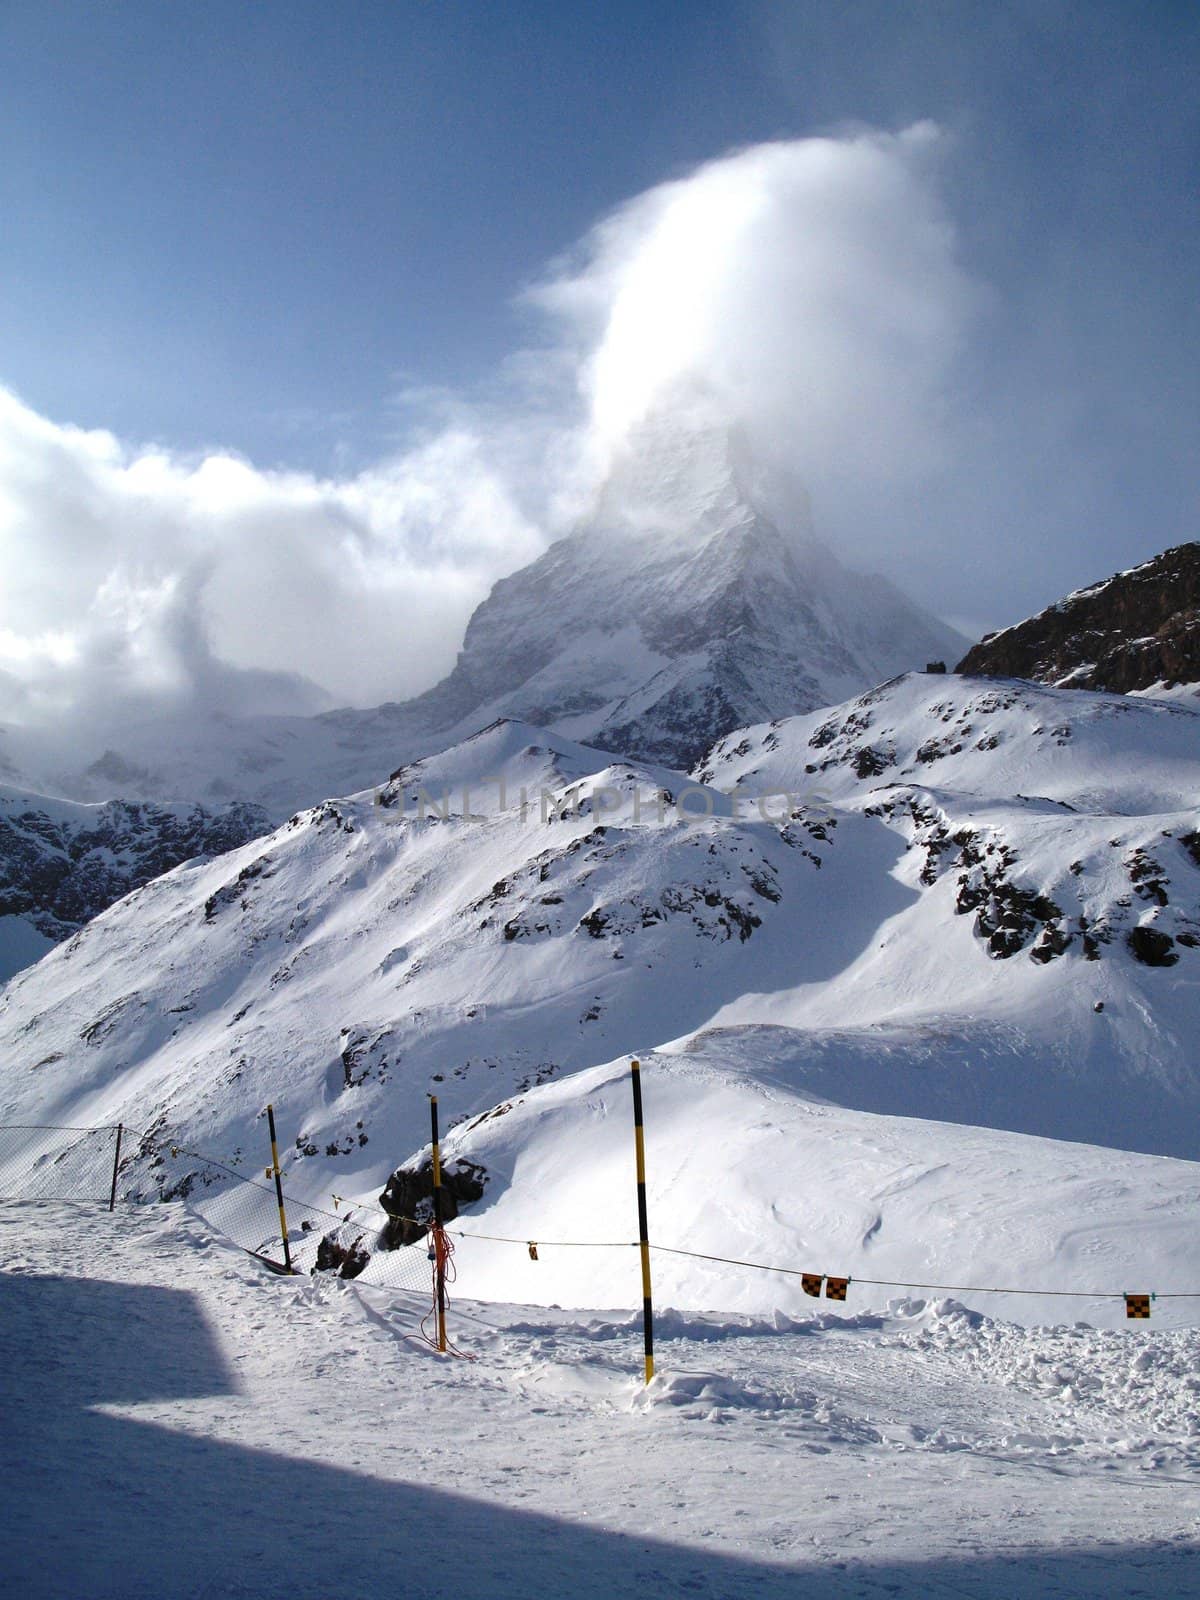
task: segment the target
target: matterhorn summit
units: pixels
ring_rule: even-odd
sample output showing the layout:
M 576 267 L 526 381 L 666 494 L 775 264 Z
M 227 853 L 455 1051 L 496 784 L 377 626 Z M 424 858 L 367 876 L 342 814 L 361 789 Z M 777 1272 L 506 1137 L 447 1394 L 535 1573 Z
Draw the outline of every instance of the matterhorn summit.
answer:
M 86 739 L 52 760 L 23 729 L 0 728 L 0 773 L 20 789 L 94 802 L 110 799 L 255 804 L 279 821 L 300 807 L 377 784 L 399 765 L 450 748 L 500 718 L 524 721 L 624 756 L 688 768 L 731 729 L 833 704 L 931 659 L 958 659 L 966 642 L 882 579 L 850 571 L 815 537 L 804 492 L 775 483 L 738 434 L 691 397 L 648 414 L 617 446 L 586 511 L 538 560 L 497 583 L 469 621 L 455 667 L 444 680 L 412 700 L 308 716 L 193 717 L 153 721 L 121 730 L 117 746 L 86 750 Z
M 498 716 L 516 717 L 622 753 L 688 767 L 724 733 L 748 723 L 811 710 L 955 650 L 959 637 L 880 578 L 851 572 L 815 537 L 805 496 L 793 490 L 789 522 L 767 510 L 766 475 L 736 431 L 692 410 L 652 413 L 622 443 L 588 513 L 537 561 L 497 584 L 471 619 L 455 669 L 444 681 L 403 709 L 430 743 L 463 736 Z

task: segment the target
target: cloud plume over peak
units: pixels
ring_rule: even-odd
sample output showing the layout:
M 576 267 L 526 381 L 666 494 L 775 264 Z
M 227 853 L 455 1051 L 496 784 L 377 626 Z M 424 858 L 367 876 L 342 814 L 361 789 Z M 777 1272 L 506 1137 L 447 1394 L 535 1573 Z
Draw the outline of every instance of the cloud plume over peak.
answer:
M 228 452 L 190 458 L 46 420 L 0 389 L 0 721 L 121 720 L 193 711 L 309 711 L 331 701 L 369 704 L 418 692 L 450 667 L 468 615 L 496 578 L 533 558 L 591 498 L 614 456 L 648 417 L 683 393 L 703 393 L 706 412 L 735 427 L 764 466 L 781 466 L 813 492 L 818 531 L 868 562 L 884 547 L 880 508 L 939 468 L 951 443 L 949 395 L 978 294 L 956 259 L 954 232 L 938 194 L 944 139 L 926 123 L 894 135 L 865 130 L 745 148 L 638 196 L 601 221 L 523 297 L 541 320 L 542 339 L 509 362 L 502 400 L 435 399 L 408 449 L 342 479 L 261 469 Z M 779 516 L 804 515 L 800 495 Z
M 871 491 L 923 476 L 943 459 L 947 389 L 979 296 L 956 260 L 954 231 L 939 198 L 937 174 L 946 139 L 935 126 L 924 122 L 895 135 L 871 131 L 759 145 L 735 153 L 639 196 L 596 226 L 572 257 L 556 265 L 529 298 L 559 322 L 578 354 L 577 369 L 597 447 L 614 447 L 649 413 L 686 383 L 702 385 L 713 406 L 743 429 L 759 457 L 782 456 L 817 488 L 854 482 Z

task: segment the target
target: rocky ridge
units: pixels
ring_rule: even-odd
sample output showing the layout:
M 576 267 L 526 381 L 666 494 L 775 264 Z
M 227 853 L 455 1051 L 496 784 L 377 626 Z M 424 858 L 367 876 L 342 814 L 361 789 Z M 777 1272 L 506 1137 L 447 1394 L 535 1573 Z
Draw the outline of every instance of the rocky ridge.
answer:
M 238 802 L 214 811 L 198 805 L 161 806 L 145 802 L 110 801 L 102 805 L 82 805 L 0 788 L 0 917 L 19 917 L 50 941 L 65 939 L 116 900 L 187 861 L 210 858 L 237 848 L 269 827 L 267 815 L 256 806 Z
M 1064 687 L 1129 693 L 1200 683 L 1200 541 L 1171 548 L 1149 561 L 1080 590 L 1019 624 L 986 636 L 961 659 L 956 670 L 967 674 L 1024 678 Z

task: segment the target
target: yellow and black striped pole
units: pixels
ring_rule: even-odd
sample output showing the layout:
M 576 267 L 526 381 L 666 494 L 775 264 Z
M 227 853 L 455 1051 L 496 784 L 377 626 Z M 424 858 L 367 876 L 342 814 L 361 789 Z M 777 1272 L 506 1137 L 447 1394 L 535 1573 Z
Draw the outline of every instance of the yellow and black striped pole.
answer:
M 292 1272 L 292 1267 L 281 1180 L 281 1174 L 278 1155 L 275 1123 L 272 1104 L 268 1104 L 267 1109 L 272 1159 L 272 1167 L 277 1201 L 285 1268 L 288 1273 Z
M 110 1213 L 114 1211 L 118 1181 L 123 1132 L 123 1124 L 117 1124 L 113 1168 L 110 1192 L 109 1205 L 108 1209 Z
M 648 1385 L 654 1376 L 653 1335 L 653 1320 L 647 1208 L 643 1115 L 639 1061 L 632 1059 L 631 1064 L 635 1135 L 637 1191 L 643 1304 L 645 1381 Z
M 437 1349 L 444 1353 L 447 1348 L 445 1308 L 445 1259 L 442 1229 L 443 1217 L 440 1150 L 437 1097 L 430 1095 L 433 1178 L 433 1251 L 435 1275 L 435 1290 L 437 1314 Z

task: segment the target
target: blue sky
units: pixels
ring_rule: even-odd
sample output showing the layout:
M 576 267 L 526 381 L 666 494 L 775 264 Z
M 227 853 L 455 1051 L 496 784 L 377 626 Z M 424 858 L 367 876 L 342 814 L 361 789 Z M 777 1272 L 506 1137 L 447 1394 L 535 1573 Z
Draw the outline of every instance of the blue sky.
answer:
M 280 3 L 7 1 L 0 9 L 0 382 L 37 416 L 184 453 L 226 449 L 265 469 L 355 475 L 430 428 L 429 390 L 466 404 L 491 395 L 512 352 L 547 341 L 545 314 L 516 298 L 615 207 L 734 149 L 863 124 L 889 133 L 926 120 L 943 130 L 936 183 L 956 262 L 978 301 L 948 371 L 943 402 L 981 419 L 963 465 L 904 488 L 858 545 L 847 508 L 828 492 L 826 525 L 849 551 L 884 567 L 941 612 L 982 626 L 1008 621 L 1072 586 L 1197 534 L 1197 246 L 1200 241 L 1200 8 L 1181 3 L 814 3 L 755 0 L 626 3 Z
M 717 3 L 364 3 L 31 3 L 9 0 L 0 12 L 6 91 L 1 101 L 0 378 L 48 415 L 182 445 L 231 444 L 263 459 L 316 465 L 333 435 L 364 449 L 391 425 L 384 409 L 398 378 L 457 386 L 484 378 L 522 334 L 510 297 L 596 218 L 627 197 L 735 145 L 812 132 L 850 118 L 889 128 L 932 117 L 964 142 L 952 180 L 968 261 L 1032 316 L 1073 278 L 1075 326 L 1062 332 L 1082 378 L 1111 358 L 1142 382 L 1160 366 L 1168 384 L 1185 376 L 1178 335 L 1196 333 L 1199 11 L 1188 3 L 1060 5 Z

